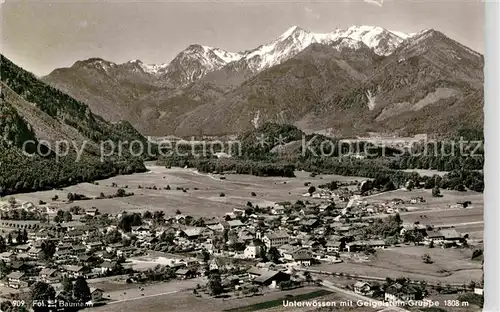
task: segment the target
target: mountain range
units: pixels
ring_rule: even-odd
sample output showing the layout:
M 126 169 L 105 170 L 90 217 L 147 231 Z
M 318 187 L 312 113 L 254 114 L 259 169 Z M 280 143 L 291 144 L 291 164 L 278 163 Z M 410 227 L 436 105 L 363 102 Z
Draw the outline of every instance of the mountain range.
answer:
M 430 29 L 411 34 L 367 26 L 354 26 L 324 34 L 316 34 L 294 25 L 274 40 L 253 49 L 236 53 L 198 44 L 190 45 L 170 62 L 163 64 L 145 64 L 139 60 L 118 64 L 97 58 L 79 61 L 69 68 L 59 68 L 41 79 L 47 83 L 89 106 L 92 112 L 111 121 L 127 120 L 144 134 L 161 136 L 174 134 L 182 136 L 236 134 L 268 121 L 292 123 L 306 131 L 318 131 L 328 129 L 330 133 L 344 136 L 363 135 L 370 132 L 380 132 L 402 135 L 424 133 L 440 136 L 447 136 L 463 128 L 482 128 L 483 84 L 484 57 L 438 31 Z
M 115 143 L 137 140 L 146 143 L 146 139 L 126 121 L 112 123 L 93 113 L 87 105 L 46 84 L 30 73 L 19 67 L 2 55 L 0 55 L 0 165 L 0 196 L 13 193 L 47 189 L 86 181 L 89 182 L 122 173 L 129 173 L 146 170 L 141 159 L 131 157 L 129 153 L 116 154 L 107 153 L 111 157 L 102 158 L 101 142 L 109 140 Z

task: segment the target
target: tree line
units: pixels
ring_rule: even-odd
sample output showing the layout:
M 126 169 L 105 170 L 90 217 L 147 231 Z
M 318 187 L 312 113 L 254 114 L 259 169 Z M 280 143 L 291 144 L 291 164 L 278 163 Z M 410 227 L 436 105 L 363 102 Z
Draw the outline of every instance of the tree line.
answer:
M 388 190 L 404 186 L 407 181 L 412 180 L 415 184 L 424 183 L 426 188 L 437 186 L 444 189 L 463 190 L 467 188 L 480 192 L 484 190 L 484 177 L 481 170 L 484 162 L 482 147 L 475 151 L 478 155 L 473 157 L 468 155 L 456 156 L 452 155 L 453 144 L 444 142 L 438 142 L 436 149 L 443 151 L 442 156 L 428 156 L 422 153 L 421 156 L 409 156 L 419 154 L 411 153 L 409 149 L 404 153 L 395 148 L 384 148 L 376 146 L 369 142 L 358 142 L 354 145 L 343 143 L 341 138 L 334 139 L 319 135 L 306 135 L 295 126 L 267 123 L 257 129 L 241 135 L 238 139 L 241 144 L 241 154 L 233 154 L 231 158 L 218 158 L 213 155 L 205 155 L 198 157 L 189 151 L 187 147 L 185 156 L 174 155 L 160 158 L 159 163 L 168 167 L 175 166 L 195 168 L 202 172 L 217 172 L 230 171 L 243 174 L 251 174 L 259 176 L 275 176 L 294 177 L 294 170 L 302 170 L 316 173 L 364 177 L 374 179 L 375 187 Z M 284 138 L 283 144 L 299 140 L 304 136 L 306 140 L 312 140 L 308 149 L 304 152 L 294 149 L 285 153 L 278 153 L 272 149 L 275 144 L 266 144 L 262 142 L 263 138 L 272 139 L 278 137 Z M 421 176 L 417 173 L 405 172 L 401 169 L 432 169 L 450 171 L 441 178 L 425 176 Z M 339 157 L 347 153 L 361 153 L 369 148 L 371 156 L 365 159 L 360 159 L 348 157 Z M 410 148 L 412 152 L 424 151 L 431 147 L 424 144 L 416 144 Z M 330 140 L 333 144 L 326 147 L 320 144 L 325 140 Z M 469 135 L 468 139 L 476 137 L 481 138 L 480 134 Z

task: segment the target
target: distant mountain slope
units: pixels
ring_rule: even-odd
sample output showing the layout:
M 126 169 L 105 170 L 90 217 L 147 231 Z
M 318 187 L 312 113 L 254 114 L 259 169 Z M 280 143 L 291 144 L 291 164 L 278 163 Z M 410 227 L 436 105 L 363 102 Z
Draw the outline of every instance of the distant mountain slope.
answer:
M 483 58 L 436 31 L 431 30 L 423 33 L 397 50 L 391 56 L 379 57 L 365 46 L 353 49 L 347 45 L 339 51 L 338 42 L 329 46 L 315 44 L 289 60 L 262 72 L 227 94 L 218 102 L 206 104 L 183 116 L 178 130 L 178 134 L 186 134 L 192 129 L 202 129 L 209 133 L 233 133 L 256 126 L 256 121 L 294 122 L 304 129 L 318 130 L 330 127 L 340 135 L 362 134 L 368 132 L 431 133 L 442 134 L 451 133 L 462 126 L 455 120 L 457 112 L 469 108 L 470 116 L 474 116 L 473 125 L 480 126 L 482 122 L 482 72 Z M 441 120 L 439 124 L 432 123 L 433 118 L 438 111 Z M 473 102 L 466 105 L 466 99 Z
M 144 70 L 139 62 L 131 62 L 119 65 L 100 59 L 96 58 L 77 62 L 71 67 L 56 69 L 47 76 L 43 77 L 42 80 L 73 97 L 88 104 L 92 111 L 110 121 L 127 120 L 137 124 L 139 118 L 139 110 L 135 104 L 139 98 L 153 91 L 158 90 L 157 81 L 154 75 Z
M 159 79 L 170 87 L 174 88 L 184 86 L 201 78 L 210 72 L 217 70 L 234 61 L 239 60 L 242 56 L 237 53 L 231 53 L 218 48 L 213 48 L 196 44 L 193 44 L 176 56 L 168 65 L 164 71 L 160 72 Z
M 365 46 L 364 53 L 351 54 L 352 49 L 347 47 L 339 51 L 327 45 L 314 44 L 298 55 L 287 61 L 262 72 L 245 82 L 239 87 L 228 93 L 219 101 L 201 106 L 183 117 L 177 133 L 186 134 L 193 128 L 203 130 L 209 133 L 235 133 L 243 129 L 247 130 L 269 120 L 278 122 L 293 121 L 312 112 L 322 114 L 327 107 L 328 101 L 348 92 L 373 72 L 376 55 Z
M 143 131 L 148 129 L 151 123 L 146 121 L 160 116 L 155 103 L 177 96 L 176 89 L 182 88 L 199 79 L 208 73 L 219 69 L 233 61 L 238 60 L 241 56 L 236 53 L 231 53 L 221 49 L 198 45 L 192 45 L 180 53 L 168 64 L 151 65 L 145 64 L 138 60 L 133 60 L 122 64 L 118 64 L 97 58 L 79 61 L 69 68 L 59 68 L 41 79 L 51 85 L 75 98 L 88 104 L 92 111 L 110 121 L 127 120 L 137 126 Z
M 484 57 L 433 29 L 410 34 L 369 26 L 355 26 L 325 34 L 318 34 L 293 26 L 274 40 L 251 50 L 235 53 L 200 45 L 192 45 L 180 53 L 168 64 L 146 65 L 137 60 L 120 65 L 98 59 L 77 62 L 70 69 L 57 69 L 43 80 L 84 102 L 108 120 L 127 119 L 143 133 L 150 135 L 164 135 L 235 134 L 267 121 L 294 123 L 305 130 L 312 131 L 333 128 L 333 132 L 342 135 L 359 135 L 367 132 L 422 133 L 445 135 L 459 127 L 450 119 L 459 111 L 464 112 L 464 99 L 473 99 L 481 103 Z M 431 113 L 441 112 L 445 124 L 456 125 L 448 129 L 433 127 L 424 117 Z M 480 125 L 482 121 L 481 112 L 476 111 L 480 104 L 469 103 L 469 116 L 476 116 L 471 126 Z
M 365 26 L 352 26 L 345 30 L 339 29 L 331 33 L 321 34 L 312 33 L 297 26 L 293 26 L 286 31 L 275 40 L 245 53 L 243 57 L 237 62 L 244 63 L 253 72 L 257 72 L 262 70 L 279 64 L 296 55 L 312 44 L 317 43 L 330 45 L 333 43 L 345 38 L 354 43 L 351 48 L 355 49 L 359 46 L 367 47 L 375 53 L 379 55 L 389 55 L 410 35 L 402 33 L 397 34 L 379 27 Z M 362 45 L 357 45 L 356 42 L 362 43 Z M 237 66 L 242 68 L 242 65 Z
M 146 143 L 146 139 L 127 122 L 111 124 L 99 116 L 93 114 L 89 107 L 39 80 L 32 74 L 25 71 L 1 55 L 0 68 L 1 72 L 0 125 L 1 143 L 0 164 L 0 195 L 21 191 L 28 191 L 47 188 L 111 176 L 120 172 L 125 173 L 146 170 L 141 160 L 133 159 L 127 151 L 121 155 L 115 154 L 101 162 L 100 158 L 100 142 L 108 140 L 115 142 L 130 142 L 135 139 Z M 57 141 L 65 148 L 70 145 L 71 149 L 66 155 L 55 154 Z M 82 157 L 77 160 L 78 152 L 83 145 Z M 36 153 L 30 156 L 23 152 Z

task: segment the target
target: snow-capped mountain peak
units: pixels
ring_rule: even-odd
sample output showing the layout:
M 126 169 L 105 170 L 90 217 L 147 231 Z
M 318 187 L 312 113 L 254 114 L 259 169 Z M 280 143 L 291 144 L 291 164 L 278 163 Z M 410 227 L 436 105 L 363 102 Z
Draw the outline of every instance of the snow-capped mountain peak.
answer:
M 389 55 L 406 39 L 412 35 L 401 32 L 392 32 L 380 27 L 363 25 L 361 26 L 352 26 L 344 30 L 338 29 L 331 33 L 327 34 L 322 34 L 316 35 L 319 42 L 326 43 L 335 41 L 341 38 L 348 38 L 362 42 L 377 54 L 382 55 Z
M 198 44 L 191 44 L 174 58 L 165 68 L 160 70 L 160 74 L 167 82 L 176 86 L 182 86 L 188 84 L 197 80 L 211 72 L 219 69 L 230 63 L 240 59 L 244 56 L 239 53 L 228 52 L 222 49 Z
M 249 69 L 255 72 L 274 66 L 292 57 L 300 52 L 313 43 L 327 44 L 331 46 L 337 44 L 342 45 L 336 48 L 341 49 L 347 47 L 351 49 L 359 49 L 366 46 L 371 49 L 377 54 L 382 55 L 389 55 L 406 39 L 413 35 L 402 32 L 390 31 L 380 27 L 370 26 L 352 26 L 346 29 L 337 29 L 329 33 L 313 33 L 298 26 L 294 26 L 289 28 L 276 39 L 255 49 L 245 52 L 245 56 L 241 60 L 247 62 Z M 340 40 L 346 38 L 350 40 Z
M 226 51 L 222 49 L 203 45 L 196 44 L 192 44 L 193 45 L 187 46 L 189 47 L 180 53 L 186 56 L 196 56 L 200 57 L 201 56 L 207 59 L 211 58 L 215 55 L 221 61 L 225 63 L 229 63 L 238 60 L 243 56 L 239 53 L 235 53 Z
M 246 53 L 244 60 L 248 63 L 249 67 L 252 71 L 259 71 L 270 67 L 280 63 L 297 54 L 311 44 L 317 42 L 313 34 L 312 33 L 297 26 L 294 26 L 288 29 L 275 40 L 266 44 L 262 45 L 257 48 Z
M 142 61 L 138 59 L 134 59 L 120 65 L 125 67 L 132 68 L 133 71 L 137 72 L 141 72 L 141 71 L 145 73 L 155 75 L 159 75 L 161 72 L 163 70 L 169 65 L 165 63 L 157 64 L 146 64 L 142 62 Z
M 125 63 L 120 65 L 126 67 L 130 70 L 137 72 L 142 72 L 160 77 L 176 85 L 180 84 L 184 85 L 200 78 L 210 72 L 221 68 L 227 64 L 241 59 L 242 54 L 229 52 L 222 49 L 198 44 L 191 44 L 186 49 L 181 52 L 169 63 L 153 64 L 146 64 L 138 59 L 131 60 Z M 172 78 L 175 82 L 171 82 Z
M 359 25 L 343 29 L 337 29 L 329 33 L 314 33 L 297 26 L 293 26 L 289 28 L 275 39 L 252 50 L 236 53 L 227 51 L 220 48 L 197 44 L 192 44 L 182 51 L 170 63 L 156 64 L 145 64 L 141 61 L 136 59 L 120 65 L 136 72 L 142 72 L 156 76 L 177 86 L 182 86 L 195 81 L 209 73 L 218 70 L 231 63 L 236 62 L 238 68 L 247 68 L 253 72 L 257 72 L 281 63 L 298 54 L 313 43 L 326 44 L 340 51 L 346 48 L 353 50 L 368 49 L 379 55 L 389 55 L 404 41 L 410 38 L 416 38 L 424 32 L 412 34 L 396 31 L 390 31 L 383 28 L 374 26 Z M 99 59 L 91 59 L 86 61 L 86 65 L 105 70 L 107 72 L 118 65 Z
M 339 51 L 341 51 L 344 49 L 358 50 L 364 48 L 369 48 L 361 41 L 356 40 L 346 37 L 342 37 L 337 40 L 331 43 L 330 45 L 334 48 Z
M 409 33 L 397 31 L 391 30 L 388 31 L 390 32 L 401 38 L 405 40 L 416 35 L 418 33 Z
M 210 48 L 213 53 L 215 54 L 226 63 L 230 63 L 238 60 L 242 58 L 244 56 L 243 55 L 239 53 L 235 53 L 226 51 L 219 48 Z
M 288 29 L 282 34 L 280 36 L 277 40 L 283 40 L 287 38 L 293 34 L 297 32 L 300 32 L 304 31 L 303 29 L 298 26 L 293 26 Z
M 159 74 L 168 67 L 168 63 L 156 64 L 145 64 L 141 62 L 140 65 L 144 72 L 149 73 L 154 75 L 158 75 Z

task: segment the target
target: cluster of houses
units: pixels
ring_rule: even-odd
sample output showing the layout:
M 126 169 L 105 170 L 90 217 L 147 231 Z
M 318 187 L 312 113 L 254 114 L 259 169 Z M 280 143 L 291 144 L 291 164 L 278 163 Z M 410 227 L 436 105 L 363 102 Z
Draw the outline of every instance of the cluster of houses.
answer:
M 69 222 L 51 227 L 41 223 L 37 224 L 32 221 L 8 221 L 10 226 L 14 224 L 24 228 L 29 233 L 27 242 L 19 244 L 14 241 L 0 253 L 0 262 L 2 267 L 0 271 L 1 284 L 12 289 L 8 292 L 2 291 L 0 295 L 3 299 L 10 299 L 17 294 L 28 292 L 27 288 L 36 281 L 40 281 L 55 285 L 61 282 L 65 277 L 73 280 L 79 277 L 90 278 L 105 276 L 117 266 L 119 257 L 117 251 L 121 247 L 109 245 L 105 247 L 103 242 L 92 239 L 94 231 L 99 231 L 97 229 L 86 227 L 84 223 L 77 221 Z M 93 301 L 99 300 L 102 296 L 102 289 L 91 289 Z M 44 245 L 52 244 L 52 251 L 44 250 Z M 4 235 L 9 229 L 3 225 Z
M 439 228 L 437 229 L 417 223 L 418 224 L 403 224 L 401 231 L 402 236 L 406 231 L 412 230 L 420 232 L 422 234 L 423 240 L 421 243 L 424 245 L 430 245 L 432 244 L 436 246 L 444 247 L 444 248 L 464 245 L 466 242 L 466 236 L 460 233 L 454 228 Z
M 398 282 L 394 282 L 385 289 L 383 293 L 383 297 L 386 302 L 405 302 L 423 299 L 425 290 L 421 287 L 417 285 L 413 285 L 408 283 L 402 284 Z M 376 283 L 376 284 L 364 281 L 357 281 L 353 286 L 354 292 L 362 295 L 370 297 L 379 294 L 380 296 L 381 288 L 380 284 Z
M 287 271 L 294 267 L 307 267 L 320 262 L 334 263 L 342 262 L 342 253 L 353 253 L 389 247 L 383 237 L 365 239 L 363 229 L 371 226 L 374 220 L 366 217 L 378 213 L 398 212 L 405 203 L 397 199 L 381 203 L 368 203 L 357 195 L 347 197 L 337 192 L 321 190 L 307 196 L 313 197 L 313 202 L 277 203 L 273 206 L 262 208 L 254 207 L 249 203 L 246 208 L 237 208 L 220 218 L 195 218 L 181 214 L 160 219 L 142 217 L 141 223 L 125 231 L 119 225 L 122 214 L 110 217 L 107 225 L 88 221 L 88 216 L 95 217 L 98 211 L 82 212 L 87 218 L 74 217 L 75 221 L 57 223 L 37 221 L 0 220 L 1 235 L 5 237 L 10 231 L 27 230 L 28 241 L 19 243 L 14 240 L 6 250 L 0 253 L 0 261 L 9 269 L 1 272 L 3 284 L 13 289 L 24 289 L 36 280 L 53 284 L 60 283 L 64 277 L 75 279 L 80 276 L 89 279 L 117 274 L 118 268 L 126 266 L 129 260 L 159 252 L 181 255 L 178 259 L 174 259 L 168 266 L 175 269 L 175 276 L 181 280 L 203 275 L 207 265 L 209 271 L 217 270 L 222 272 L 241 271 L 236 263 L 241 260 L 256 264 L 244 272 L 246 279 L 252 283 L 274 287 L 294 277 Z M 434 230 L 417 224 L 403 226 L 403 230 L 421 230 L 426 242 L 446 246 L 463 242 L 463 237 L 453 229 Z M 48 265 L 46 252 L 42 246 L 50 241 L 55 247 Z M 109 243 L 106 239 L 112 232 L 119 233 L 120 242 Z M 275 268 L 259 267 L 259 264 L 275 262 Z M 421 198 L 412 198 L 411 203 L 421 202 Z M 358 291 L 362 291 L 367 285 L 357 285 Z M 26 208 L 37 209 L 33 204 L 26 204 Z M 95 294 L 96 298 L 103 294 L 97 289 Z

